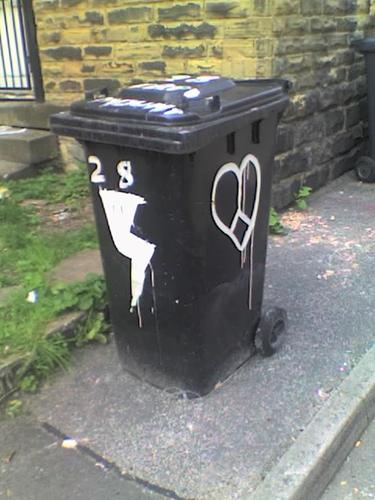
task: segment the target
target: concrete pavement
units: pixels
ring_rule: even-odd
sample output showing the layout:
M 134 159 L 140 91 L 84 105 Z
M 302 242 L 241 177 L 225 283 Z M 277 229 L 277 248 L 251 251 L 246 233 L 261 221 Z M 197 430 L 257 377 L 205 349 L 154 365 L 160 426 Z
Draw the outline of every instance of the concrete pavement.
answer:
M 0 422 L 1 433 L 0 444 L 0 498 L 7 498 L 23 500 L 64 500 L 68 499 L 81 500 L 99 500 L 120 498 L 126 500 L 160 499 L 165 497 L 152 489 L 120 475 L 118 471 L 102 459 L 78 450 L 62 448 L 62 437 L 46 432 L 36 420 L 27 416 Z
M 50 380 L 39 394 L 28 398 L 26 406 L 35 421 L 44 422 L 82 443 L 98 457 L 116 465 L 118 471 L 145 481 L 150 487 L 148 494 L 158 488 L 175 498 L 207 498 L 224 499 L 247 498 L 259 493 L 275 475 L 276 468 L 303 441 L 322 412 L 340 398 L 339 386 L 350 377 L 365 354 L 371 352 L 375 337 L 375 289 L 373 277 L 373 264 L 375 255 L 374 198 L 375 185 L 360 184 L 350 173 L 311 196 L 309 212 L 288 212 L 283 220 L 291 229 L 287 237 L 274 237 L 270 240 L 264 303 L 286 307 L 289 315 L 289 330 L 284 348 L 271 359 L 256 356 L 207 397 L 191 401 L 183 399 L 179 390 L 161 391 L 143 384 L 121 369 L 113 343 L 107 346 L 92 346 L 75 352 L 72 370 Z M 342 440 L 347 445 L 356 441 L 360 426 L 352 427 L 349 412 L 354 414 L 362 404 L 361 396 L 348 393 L 338 426 L 329 428 L 332 444 L 343 435 L 350 438 Z M 301 474 L 301 469 L 291 476 L 294 484 L 318 469 L 313 467 Z M 272 491 L 272 499 L 286 498 L 280 490 Z M 317 490 L 320 494 L 330 477 L 325 476 Z M 315 463 L 319 463 L 320 446 L 315 449 Z M 65 459 L 61 459 L 60 470 L 63 475 Z M 340 429 L 350 429 L 349 434 L 340 434 Z M 370 386 L 373 379 L 367 378 L 366 391 Z M 368 405 L 373 405 L 374 399 L 369 396 Z M 3 437 L 0 433 L 0 450 Z
M 251 497 L 251 500 L 267 500 L 271 498 L 277 500 L 311 500 L 320 498 L 329 482 L 351 451 L 354 445 L 373 419 L 375 415 L 375 347 L 373 347 L 334 392 L 296 441 L 273 468 Z

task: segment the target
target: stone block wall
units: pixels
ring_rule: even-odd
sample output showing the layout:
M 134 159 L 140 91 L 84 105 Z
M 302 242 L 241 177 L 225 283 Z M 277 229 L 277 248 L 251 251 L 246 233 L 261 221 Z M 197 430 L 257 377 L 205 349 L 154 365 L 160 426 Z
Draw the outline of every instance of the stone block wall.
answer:
M 294 86 L 291 96 L 291 104 L 280 127 L 273 204 L 278 208 L 291 202 L 295 191 L 303 184 L 316 188 L 351 168 L 362 146 L 366 120 L 366 85 L 363 60 L 350 46 L 351 41 L 370 31 L 375 24 L 375 0 L 178 0 L 33 0 L 47 101 L 68 103 L 82 97 L 84 91 L 106 86 L 114 90 L 123 84 L 161 78 L 180 73 L 220 74 L 237 78 L 276 76 L 290 79 Z
M 272 75 L 289 78 L 294 84 L 291 102 L 279 131 L 279 147 L 276 168 L 274 202 L 275 206 L 284 206 L 293 200 L 293 195 L 301 185 L 308 185 L 315 189 L 352 168 L 356 159 L 365 150 L 367 103 L 365 70 L 363 57 L 351 49 L 351 41 L 370 33 L 374 24 L 375 4 L 365 0 L 279 0 L 278 18 L 274 18 L 273 30 L 279 35 L 274 41 Z

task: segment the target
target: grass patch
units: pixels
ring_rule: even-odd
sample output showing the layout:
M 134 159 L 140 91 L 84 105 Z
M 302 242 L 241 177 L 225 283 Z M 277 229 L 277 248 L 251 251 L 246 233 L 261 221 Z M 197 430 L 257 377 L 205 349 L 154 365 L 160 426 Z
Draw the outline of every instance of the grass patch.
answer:
M 56 172 L 56 169 L 47 168 L 39 175 L 35 177 L 7 182 L 6 186 L 10 192 L 14 201 L 19 202 L 28 199 L 42 199 L 52 203 L 64 202 L 68 205 L 73 206 L 77 205 L 81 200 L 89 195 L 88 179 L 86 172 L 86 166 L 82 164 L 78 169 L 66 173 Z
M 88 276 L 85 282 L 71 285 L 51 285 L 49 277 L 51 270 L 62 260 L 81 250 L 97 247 L 96 231 L 93 221 L 87 222 L 85 215 L 72 226 L 51 221 L 46 222 L 45 206 L 59 204 L 73 217 L 79 216 L 79 209 L 88 196 L 88 184 L 85 170 L 81 169 L 67 173 L 57 173 L 51 170 L 44 171 L 37 177 L 4 183 L 1 190 L 0 205 L 0 287 L 18 286 L 5 302 L 0 303 L 0 363 L 13 355 L 27 355 L 28 361 L 21 371 L 21 387 L 25 390 L 33 390 L 40 379 L 45 377 L 56 366 L 67 367 L 70 343 L 81 345 L 90 340 L 106 341 L 103 333 L 105 326 L 102 311 L 105 304 L 105 286 L 102 278 L 94 275 Z M 47 324 L 61 314 L 73 310 L 87 310 L 88 316 L 85 324 L 80 326 L 76 335 L 69 343 L 58 335 L 47 339 L 45 333 Z M 35 206 L 26 202 L 30 200 L 41 200 L 40 204 Z
M 35 303 L 27 300 L 28 293 L 26 288 L 22 287 L 11 295 L 8 301 L 4 303 L 0 309 L 0 321 L 2 328 L 0 335 L 0 360 L 8 356 L 28 354 L 35 361 L 39 356 L 41 346 L 48 342 L 45 337 L 45 329 L 48 323 L 61 314 L 69 311 L 78 310 L 90 312 L 103 310 L 105 303 L 105 289 L 103 279 L 93 274 L 87 278 L 85 282 L 68 285 L 60 285 L 50 286 L 47 280 L 43 282 L 41 278 L 39 288 L 33 290 L 37 297 Z M 81 332 L 73 342 L 83 343 L 84 338 L 95 340 L 96 335 L 92 335 L 90 327 L 83 337 Z M 101 334 L 98 329 L 97 335 Z
M 12 199 L 8 198 L 0 203 L 0 287 L 15 285 L 23 285 L 30 288 L 40 286 L 46 272 L 54 267 L 59 261 L 81 249 L 96 247 L 96 233 L 93 224 L 85 224 L 79 229 L 66 232 L 55 230 L 45 231 L 38 216 L 32 208 L 17 205 Z

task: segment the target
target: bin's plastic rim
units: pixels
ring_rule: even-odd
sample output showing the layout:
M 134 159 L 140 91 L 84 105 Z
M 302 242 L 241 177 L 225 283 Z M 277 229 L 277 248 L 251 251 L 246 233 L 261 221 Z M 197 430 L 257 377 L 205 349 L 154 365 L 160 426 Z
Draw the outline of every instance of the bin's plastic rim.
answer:
M 233 115 L 242 111 L 243 104 L 241 101 L 232 103 L 225 109 L 221 109 L 220 111 L 211 113 L 203 120 L 193 118 L 188 120 L 166 121 L 151 120 L 136 117 L 118 115 L 117 113 L 106 113 L 102 116 L 98 116 L 98 111 L 79 107 L 88 101 L 82 100 L 72 104 L 70 112 L 72 116 L 76 116 L 85 119 L 102 120 L 108 123 L 120 121 L 134 123 L 135 128 L 141 123 L 142 129 L 149 127 L 164 127 L 170 129 L 177 127 L 190 127 L 199 126 L 209 121 L 213 122 L 219 119 L 226 119 L 226 117 Z M 249 84 L 253 83 L 262 84 L 272 84 L 274 88 L 270 88 L 260 99 L 258 95 L 254 97 L 254 105 L 251 98 L 248 104 L 255 108 L 262 106 L 271 101 L 276 102 L 291 89 L 292 83 L 283 79 L 258 79 L 254 80 L 244 79 L 242 80 L 235 80 L 235 83 L 244 84 Z
M 284 111 L 289 101 L 287 94 L 281 94 L 278 99 L 265 103 L 260 107 L 255 107 L 229 116 L 222 116 L 218 119 L 192 125 L 163 127 L 145 122 L 138 122 L 137 128 L 135 121 L 121 122 L 109 121 L 105 123 L 111 124 L 111 129 L 103 129 L 103 120 L 72 115 L 70 112 L 64 112 L 51 116 L 51 130 L 58 135 L 70 136 L 81 142 L 94 142 L 141 149 L 172 154 L 187 154 L 192 153 L 204 147 L 215 139 L 236 131 L 258 120 L 265 119 L 272 113 L 277 115 Z
M 369 37 L 364 39 L 358 40 L 356 40 L 352 42 L 352 46 L 359 51 L 364 53 L 371 52 L 375 52 L 375 37 Z

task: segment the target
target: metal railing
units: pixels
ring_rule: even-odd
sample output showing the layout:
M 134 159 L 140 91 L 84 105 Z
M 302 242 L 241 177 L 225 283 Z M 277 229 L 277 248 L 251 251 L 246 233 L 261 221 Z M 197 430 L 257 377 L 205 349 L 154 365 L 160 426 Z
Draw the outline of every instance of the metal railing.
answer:
M 0 0 L 0 90 L 15 91 L 32 90 L 31 76 L 29 64 L 29 58 L 26 34 L 27 32 L 25 25 L 23 6 L 21 0 Z

